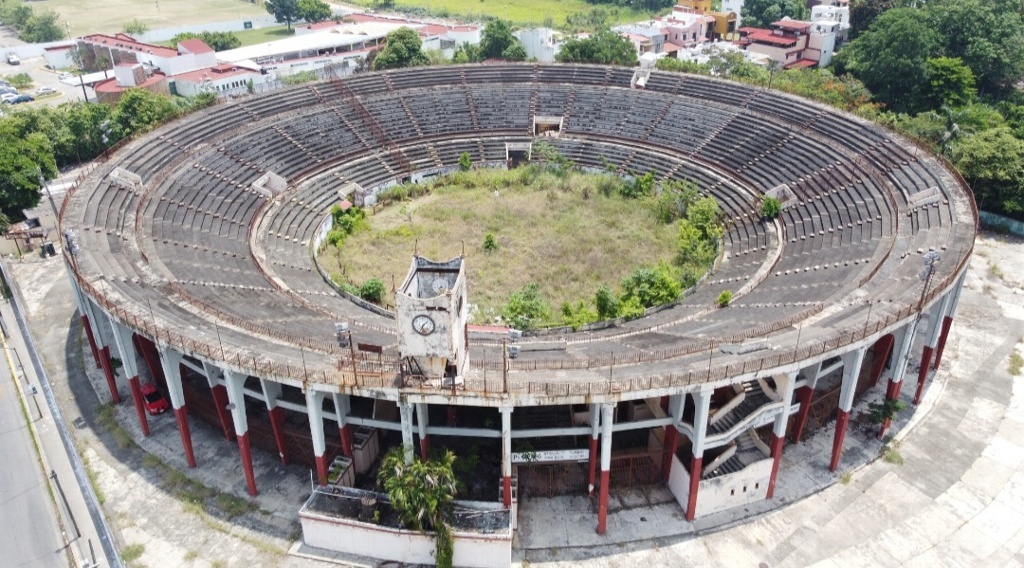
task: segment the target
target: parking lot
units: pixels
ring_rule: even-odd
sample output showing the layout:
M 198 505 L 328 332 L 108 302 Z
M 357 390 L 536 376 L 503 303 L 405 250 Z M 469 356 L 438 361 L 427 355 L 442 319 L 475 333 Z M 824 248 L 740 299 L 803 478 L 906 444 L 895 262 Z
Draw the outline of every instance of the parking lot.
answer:
M 43 57 L 24 59 L 17 65 L 12 65 L 7 62 L 7 50 L 2 50 L 0 61 L 0 76 L 5 78 L 22 73 L 27 73 L 32 79 L 32 85 L 27 89 L 22 89 L 18 91 L 36 97 L 36 101 L 14 106 L 33 106 L 46 105 L 55 106 L 68 101 L 83 101 L 83 91 L 81 87 L 76 85 L 68 85 L 61 82 L 58 73 L 45 67 L 46 63 Z M 37 90 L 44 87 L 55 90 L 56 94 L 43 97 L 37 97 Z M 90 87 L 85 87 L 90 99 L 94 99 L 95 95 Z M 5 110 L 10 110 L 10 105 L 5 105 Z

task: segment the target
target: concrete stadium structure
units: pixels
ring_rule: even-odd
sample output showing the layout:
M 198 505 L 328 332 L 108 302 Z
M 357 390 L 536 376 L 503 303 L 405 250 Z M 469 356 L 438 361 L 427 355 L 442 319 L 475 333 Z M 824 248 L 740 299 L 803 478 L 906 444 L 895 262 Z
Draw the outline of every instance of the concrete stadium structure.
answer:
M 228 439 L 237 439 L 249 492 L 258 493 L 250 446 L 255 444 L 315 468 L 323 485 L 334 453 L 352 457 L 356 427 L 391 432 L 411 460 L 416 446 L 426 456 L 432 441 L 474 438 L 494 452 L 493 498 L 512 508 L 519 492 L 557 493 L 557 484 L 592 494 L 599 532 L 605 532 L 609 489 L 621 484 L 666 483 L 690 519 L 772 496 L 785 442 L 836 419 L 829 468 L 838 469 L 854 399 L 874 387 L 895 400 L 918 360 L 917 399 L 942 355 L 977 230 L 976 208 L 966 183 L 940 159 L 868 121 L 778 92 L 697 76 L 652 72 L 643 90 L 632 89 L 630 68 L 528 64 L 421 68 L 351 76 L 224 104 L 167 125 L 112 152 L 83 175 L 61 207 L 65 257 L 94 359 L 106 375 L 112 400 L 130 392 L 145 433 L 147 420 L 139 382 L 147 373 L 172 402 L 188 463 L 195 468 L 188 413 L 220 425 Z M 654 172 L 658 179 L 690 179 L 720 203 L 727 217 L 721 257 L 713 273 L 683 302 L 643 318 L 575 333 L 565 330 L 515 338 L 512 351 L 504 335 L 466 328 L 464 298 L 473 299 L 459 259 L 443 267 L 418 259 L 404 288 L 416 299 L 417 268 L 458 273 L 436 292 L 452 302 L 425 307 L 401 302 L 398 314 L 358 304 L 330 285 L 313 259 L 334 205 L 344 198 L 371 202 L 376 190 L 398 181 L 422 179 L 457 168 L 459 154 L 467 151 L 475 164 L 501 167 L 539 135 L 579 166 Z M 435 332 L 417 325 L 428 308 L 455 348 L 444 356 L 408 340 Z M 765 193 L 779 196 L 786 206 L 775 221 L 761 220 L 759 202 Z M 728 308 L 717 308 L 716 297 L 727 289 L 735 294 Z M 445 360 L 416 366 L 432 353 Z

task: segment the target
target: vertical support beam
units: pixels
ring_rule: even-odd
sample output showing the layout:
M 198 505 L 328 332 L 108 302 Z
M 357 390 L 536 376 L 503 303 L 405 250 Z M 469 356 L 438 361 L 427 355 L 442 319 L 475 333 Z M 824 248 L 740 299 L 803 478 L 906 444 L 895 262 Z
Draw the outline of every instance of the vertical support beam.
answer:
M 400 411 L 401 427 L 403 447 L 404 460 L 407 465 L 412 463 L 414 459 L 413 437 L 412 426 L 412 417 L 413 407 L 412 403 L 404 402 L 399 402 L 398 406 Z
M 421 458 L 424 462 L 429 459 L 429 437 L 427 430 L 429 421 L 428 412 L 428 405 L 425 403 L 416 403 L 416 416 L 420 446 L 420 452 Z
M 893 333 L 894 338 L 892 363 L 885 395 L 885 400 L 898 400 L 902 388 L 906 365 L 906 360 L 909 354 L 910 346 L 913 340 L 913 330 L 916 324 L 908 324 Z M 891 425 L 891 419 L 885 418 L 879 428 L 879 438 L 884 438 Z
M 589 416 L 591 431 L 589 442 L 588 484 L 588 495 L 592 496 L 595 488 L 596 480 L 597 465 L 599 460 L 598 448 L 598 444 L 600 429 L 600 410 L 598 404 L 589 404 Z
M 347 419 L 351 409 L 351 404 L 349 395 L 334 393 L 332 395 L 336 413 L 343 456 L 349 458 L 353 458 L 353 426 L 349 423 Z
M 182 356 L 168 347 L 161 347 L 159 351 L 159 357 L 169 394 L 171 403 L 176 419 L 188 467 L 193 468 L 197 466 L 195 460 L 181 378 L 181 364 Z
M 782 409 L 774 421 L 770 447 L 770 454 L 773 459 L 773 463 L 766 495 L 767 500 L 773 498 L 779 468 L 785 440 L 785 433 L 788 422 L 790 407 L 793 401 L 796 379 L 796 373 L 791 375 L 785 374 L 776 376 L 776 389 L 782 396 Z
M 99 352 L 89 316 L 82 313 L 81 318 L 93 358 L 98 369 L 101 365 L 101 362 L 99 356 Z
M 959 278 L 953 293 L 952 300 L 948 306 L 945 313 L 942 324 L 942 330 L 940 335 L 935 357 L 934 368 L 937 369 L 941 362 L 946 342 L 959 302 L 963 284 L 966 273 Z
M 204 367 L 211 390 L 211 394 L 221 427 L 226 439 L 231 442 L 235 442 L 235 434 L 231 422 L 230 412 L 226 408 L 229 402 L 226 388 L 223 383 L 223 371 L 219 368 L 211 364 L 204 362 Z
M 229 400 L 229 405 L 240 452 L 240 456 L 245 476 L 248 493 L 252 496 L 258 495 L 255 479 L 248 431 L 244 392 L 244 385 L 247 375 L 242 373 L 237 373 L 230 370 L 224 370 L 226 388 Z
M 277 403 L 281 396 L 282 389 L 280 384 L 266 379 L 261 379 L 261 384 L 268 411 L 272 429 L 279 455 L 282 464 L 287 465 L 289 461 L 288 451 L 284 434 L 284 408 L 280 407 Z
M 672 419 L 671 423 L 665 427 L 665 432 L 662 471 L 662 478 L 667 483 L 670 477 L 673 458 L 678 448 L 679 433 L 678 426 L 680 422 L 683 410 L 683 397 L 686 395 L 678 394 L 669 396 L 665 405 L 667 412 Z
M 138 376 L 133 376 L 129 381 L 129 386 L 142 432 L 144 437 L 149 437 L 150 431 L 142 397 L 140 381 Z
M 821 370 L 821 362 L 800 371 L 805 378 L 805 385 L 799 388 L 794 391 L 794 396 L 796 400 L 800 404 L 794 429 L 792 441 L 795 444 L 801 441 L 813 399 L 814 390 Z
M 108 346 L 104 346 L 99 353 L 99 357 L 100 365 L 102 369 L 114 404 L 120 404 L 120 397 L 117 388 L 111 360 L 110 349 Z
M 863 347 L 842 356 L 843 366 L 843 373 L 838 406 L 832 455 L 829 467 L 830 471 L 835 472 L 838 466 L 841 457 L 843 444 L 849 420 L 849 415 L 855 394 L 857 382 L 867 347 Z
M 327 484 L 328 478 L 328 471 L 325 454 L 326 448 L 323 423 L 323 403 L 324 393 L 312 390 L 307 390 L 306 395 L 307 410 L 315 458 L 319 485 L 323 486 Z
M 512 486 L 511 482 L 512 470 L 511 456 L 512 452 L 511 437 L 511 414 L 514 407 L 501 407 L 499 410 L 501 414 L 502 470 L 502 499 L 504 507 L 511 508 L 512 504 Z
M 599 498 L 597 534 L 606 534 L 610 477 L 610 468 L 612 445 L 612 431 L 615 407 L 615 403 L 601 403 L 601 468 Z
M 87 297 L 84 297 L 70 271 L 66 271 L 76 303 L 83 325 L 94 361 L 97 368 L 101 367 L 97 342 L 97 335 L 92 326 L 96 323 L 91 310 L 91 306 L 85 304 L 90 301 Z
M 919 370 L 918 383 L 913 402 L 915 406 L 919 405 L 927 378 L 931 367 L 931 362 L 935 347 L 938 341 L 941 328 L 941 318 L 945 313 L 953 296 L 947 293 L 941 301 L 934 304 L 929 315 L 929 325 L 925 337 L 925 345 L 922 351 L 922 357 Z
M 692 453 L 690 465 L 690 481 L 688 499 L 686 510 L 686 520 L 692 522 L 695 518 L 699 485 L 702 476 L 703 464 L 703 456 L 710 411 L 710 405 L 712 394 L 712 390 L 700 390 L 692 393 L 695 405 L 694 428 L 694 437 L 692 441 Z
M 111 317 L 110 322 L 113 336 L 122 361 L 122 366 L 128 379 L 129 387 L 140 425 L 144 436 L 149 437 L 148 422 L 141 392 L 141 386 L 139 380 L 135 349 L 133 341 L 133 333 L 128 329 L 122 326 Z
M 893 346 L 894 342 L 894 338 L 891 334 L 887 334 L 878 340 L 873 346 L 873 363 L 871 369 L 870 382 L 872 388 L 876 386 L 884 370 L 886 361 Z

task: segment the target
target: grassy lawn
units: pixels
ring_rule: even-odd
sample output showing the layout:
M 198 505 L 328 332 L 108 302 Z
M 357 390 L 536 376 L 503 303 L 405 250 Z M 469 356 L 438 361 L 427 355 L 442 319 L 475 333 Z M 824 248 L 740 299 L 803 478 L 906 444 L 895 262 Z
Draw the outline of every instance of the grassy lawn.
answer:
M 598 189 L 604 176 L 573 172 L 563 178 L 545 172 L 530 179 L 527 167 L 511 171 L 497 170 L 475 171 L 466 176 L 468 183 L 455 185 L 450 177 L 439 183 L 429 195 L 387 206 L 368 218 L 370 227 L 351 236 L 338 248 L 329 245 L 321 257 L 321 265 L 337 275 L 344 265 L 346 278 L 357 285 L 372 277 L 381 278 L 389 289 L 387 303 L 394 304 L 390 292 L 392 276 L 398 284 L 405 276 L 414 250 L 434 260 L 446 260 L 460 254 L 464 242 L 469 276 L 469 299 L 486 315 L 489 309 L 500 309 L 510 293 L 536 281 L 553 317 L 559 319 L 562 302 L 584 300 L 592 305 L 595 292 L 603 283 L 616 290 L 620 280 L 634 269 L 663 260 L 671 261 L 676 253 L 676 226 L 659 223 L 650 209 L 639 202 L 626 200 L 616 194 L 606 196 Z M 492 232 L 500 248 L 486 253 L 482 247 L 487 234 Z
M 140 1 L 136 0 L 48 0 L 30 5 L 37 10 L 49 9 L 58 13 L 63 21 L 68 23 L 74 37 L 95 33 L 115 33 L 121 31 L 123 24 L 137 18 L 151 29 L 181 26 L 190 24 L 234 20 L 268 15 L 263 6 L 240 0 L 159 0 L 159 11 L 155 0 Z
M 410 8 L 425 9 L 438 16 L 472 20 L 478 19 L 482 16 L 491 16 L 509 20 L 518 25 L 541 25 L 549 15 L 556 26 L 564 23 L 567 16 L 579 12 L 587 12 L 598 7 L 615 12 L 615 21 L 620 22 L 636 21 L 650 17 L 651 13 L 629 9 L 590 4 L 583 0 L 481 0 L 477 1 L 457 0 L 397 0 L 394 10 L 399 11 Z M 369 8 L 373 8 L 373 0 L 351 0 L 351 4 Z
M 267 27 L 257 29 L 237 31 L 233 32 L 241 42 L 241 46 L 246 46 L 278 40 L 294 35 L 294 29 L 290 30 L 284 25 L 279 26 Z

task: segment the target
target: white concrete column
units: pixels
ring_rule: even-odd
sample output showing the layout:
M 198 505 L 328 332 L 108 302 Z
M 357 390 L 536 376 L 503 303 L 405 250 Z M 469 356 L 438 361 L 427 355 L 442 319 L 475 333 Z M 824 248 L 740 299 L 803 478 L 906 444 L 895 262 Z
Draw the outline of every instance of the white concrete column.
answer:
M 401 427 L 403 446 L 404 459 L 407 464 L 411 464 L 414 459 L 413 437 L 412 426 L 412 414 L 413 412 L 412 403 L 403 402 L 399 402 L 398 406 L 400 411 Z
M 848 413 L 851 409 L 855 394 L 856 388 L 864 357 L 867 351 L 867 347 L 862 347 L 841 356 L 843 363 L 842 380 L 838 408 Z
M 929 320 L 928 329 L 925 337 L 927 346 L 934 348 L 936 347 L 941 329 L 941 324 L 952 302 L 953 298 L 952 293 L 947 293 L 942 299 L 934 304 L 929 312 Z
M 501 415 L 502 469 L 502 499 L 505 507 L 511 507 L 512 503 L 512 486 L 511 481 L 512 471 L 511 414 L 513 411 L 513 407 L 500 407 L 499 411 Z
M 108 316 L 111 329 L 113 330 L 113 338 L 121 360 L 124 373 L 127 378 L 136 377 L 139 375 L 135 346 L 133 340 L 133 332 L 122 325 L 110 316 Z
M 185 406 L 185 403 L 181 379 L 180 364 L 183 356 L 176 351 L 168 347 L 158 345 L 159 358 L 169 393 L 172 407 L 177 410 Z
M 597 464 L 600 459 L 599 455 L 598 446 L 601 420 L 600 415 L 600 409 L 598 404 L 589 404 L 589 419 L 591 430 L 589 441 L 588 485 L 588 495 L 592 495 L 595 487 L 596 481 Z
M 781 395 L 783 406 L 782 410 L 776 418 L 773 425 L 773 434 L 777 437 L 781 438 L 785 436 L 785 432 L 790 414 L 789 411 L 793 403 L 797 373 L 786 373 L 775 376 L 777 392 Z
M 612 450 L 612 436 L 614 419 L 615 403 L 601 403 L 601 465 L 598 519 L 597 533 L 602 534 L 606 533 L 608 507 L 610 476 L 610 466 Z
M 429 424 L 428 404 L 424 403 L 416 403 L 416 412 L 417 432 L 420 441 L 421 459 L 425 461 L 429 458 L 429 436 L 427 432 L 427 428 Z
M 246 435 L 248 431 L 244 395 L 244 385 L 247 375 L 229 370 L 225 370 L 225 385 L 227 392 L 229 402 L 228 406 L 232 419 L 236 436 L 242 436 Z
M 695 412 L 693 428 L 692 451 L 694 457 L 698 458 L 702 458 L 704 453 L 709 419 L 710 415 L 710 404 L 713 390 L 701 390 L 691 393 L 694 400 L 695 408 Z
M 277 404 L 282 394 L 282 387 L 280 383 L 265 379 L 260 379 L 261 386 L 264 396 L 273 433 L 281 462 L 285 465 L 289 463 L 289 454 L 284 434 L 284 408 Z

